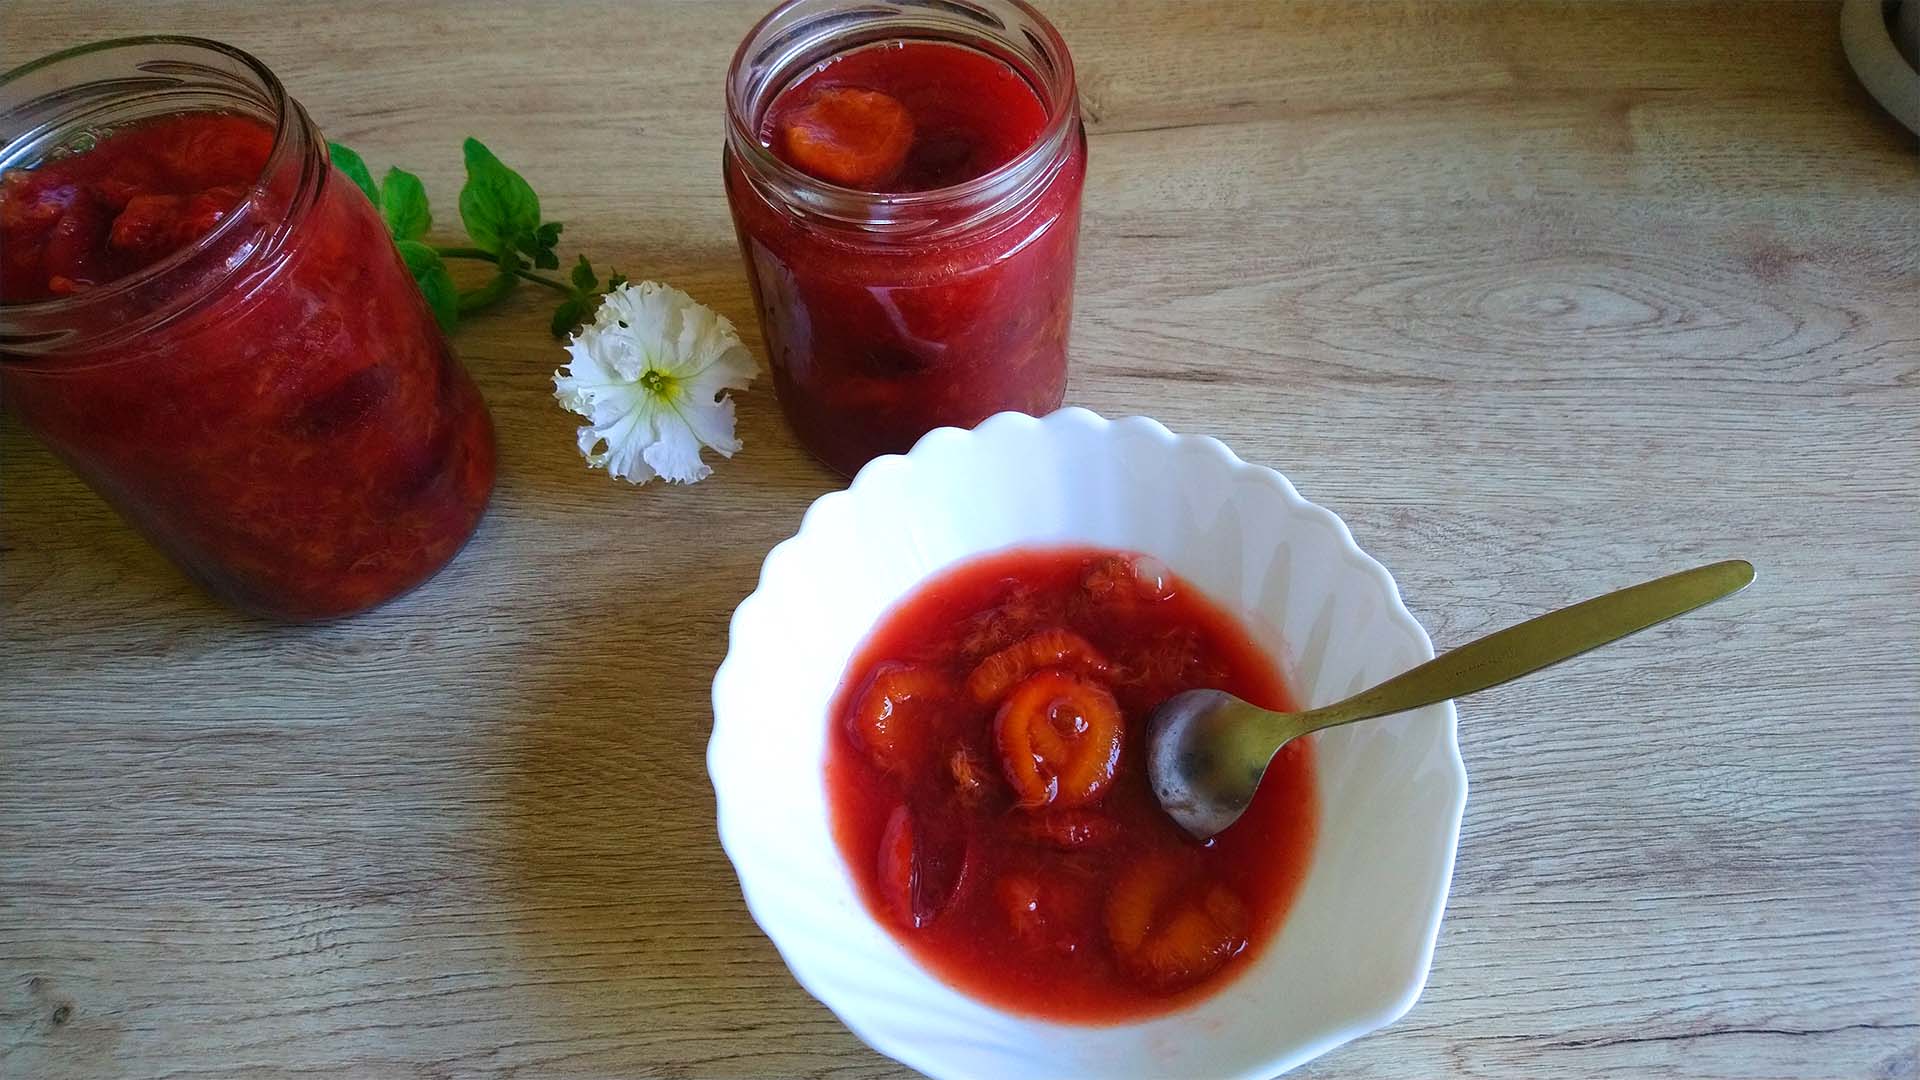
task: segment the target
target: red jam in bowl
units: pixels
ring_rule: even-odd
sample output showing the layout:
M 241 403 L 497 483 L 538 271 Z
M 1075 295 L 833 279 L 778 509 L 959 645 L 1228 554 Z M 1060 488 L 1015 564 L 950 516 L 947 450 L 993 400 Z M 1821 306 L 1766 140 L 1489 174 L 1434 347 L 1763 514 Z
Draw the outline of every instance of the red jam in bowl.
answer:
M 215 595 L 255 614 L 295 621 L 331 617 L 371 607 L 425 580 L 454 555 L 475 527 L 492 489 L 494 450 L 489 416 L 475 386 L 450 353 L 373 207 L 355 186 L 327 168 L 316 134 L 305 149 L 315 192 L 270 224 L 284 234 L 271 259 L 245 255 L 212 271 L 169 259 L 212 238 L 223 222 L 265 196 L 275 130 L 250 116 L 184 111 L 121 125 L 88 149 L 0 175 L 0 303 L 89 302 L 118 289 L 166 292 L 182 298 L 169 316 L 130 336 L 96 324 L 75 328 L 109 344 L 23 356 L 0 353 L 0 391 L 7 407 L 137 527 Z
M 927 582 L 885 618 L 853 660 L 834 706 L 825 777 L 836 839 L 869 909 L 925 967 L 962 992 L 1011 1011 L 1066 1023 L 1115 1023 L 1165 1012 L 1217 991 L 1254 957 L 1283 919 L 1312 855 L 1317 809 L 1311 745 L 1301 740 L 1282 750 L 1246 815 L 1212 841 L 1194 841 L 1161 812 L 1145 778 L 1145 720 L 1158 703 L 1187 688 L 1218 687 L 1277 710 L 1292 706 L 1277 672 L 1235 620 L 1148 558 L 1089 549 L 1015 552 L 973 561 Z
M 760 146 L 803 177 L 884 203 L 889 196 L 924 196 L 914 210 L 886 209 L 911 224 L 866 230 L 817 215 L 781 195 L 781 181 L 728 153 L 727 190 L 783 410 L 804 446 L 833 468 L 849 475 L 875 455 L 904 451 L 933 426 L 972 426 L 997 411 L 1050 412 L 1063 401 L 1079 212 L 1087 149 L 1076 115 L 1057 152 L 1024 157 L 1044 140 L 1064 104 L 1052 109 L 1032 81 L 1004 60 L 965 45 L 898 39 L 849 49 L 811 68 L 779 91 L 754 125 Z M 996 199 L 954 192 L 997 171 L 1007 171 L 1015 192 Z

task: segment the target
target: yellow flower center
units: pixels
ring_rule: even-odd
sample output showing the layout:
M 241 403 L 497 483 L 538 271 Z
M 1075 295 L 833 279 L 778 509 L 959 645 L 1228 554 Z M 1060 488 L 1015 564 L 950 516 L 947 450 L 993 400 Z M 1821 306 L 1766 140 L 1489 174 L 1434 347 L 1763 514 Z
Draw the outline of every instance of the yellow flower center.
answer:
M 676 389 L 676 381 L 672 375 L 650 369 L 641 376 L 640 382 L 642 386 L 650 395 L 669 401 L 673 399 Z

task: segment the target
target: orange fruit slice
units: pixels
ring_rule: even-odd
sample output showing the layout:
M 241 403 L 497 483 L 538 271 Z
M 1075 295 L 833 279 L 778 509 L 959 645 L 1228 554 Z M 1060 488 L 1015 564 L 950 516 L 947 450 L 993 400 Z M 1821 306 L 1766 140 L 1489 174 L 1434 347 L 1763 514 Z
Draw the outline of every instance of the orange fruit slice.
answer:
M 818 91 L 805 103 L 778 121 L 776 151 L 791 165 L 819 179 L 847 187 L 876 191 L 896 177 L 905 164 L 914 139 L 914 120 L 902 102 L 880 91 L 848 87 L 833 87 Z

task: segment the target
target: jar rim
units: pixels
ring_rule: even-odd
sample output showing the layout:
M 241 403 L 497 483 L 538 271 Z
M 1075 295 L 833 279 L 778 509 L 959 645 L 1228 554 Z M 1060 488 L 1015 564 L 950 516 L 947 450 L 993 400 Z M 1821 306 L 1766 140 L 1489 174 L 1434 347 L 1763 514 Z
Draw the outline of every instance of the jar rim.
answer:
M 281 167 L 288 152 L 291 101 L 278 77 L 262 62 L 246 50 L 212 39 L 188 35 L 157 34 L 120 37 L 81 44 L 29 61 L 0 74 L 0 91 L 29 74 L 80 57 L 127 47 L 175 46 L 217 53 L 240 64 L 258 80 L 272 118 L 273 140 L 260 173 L 253 179 L 240 205 L 248 205 L 267 192 L 268 179 Z M 0 303 L 0 328 L 10 315 L 23 319 L 52 318 L 109 296 L 123 294 L 141 287 L 182 266 L 223 241 L 249 219 L 247 214 L 232 213 L 199 238 L 132 272 L 69 295 L 19 303 Z M 0 113 L 0 118 L 31 108 L 98 80 L 92 80 L 12 104 Z M 15 143 L 0 144 L 0 171 L 6 171 Z M 39 136 L 30 131 L 22 140 L 33 140 Z
M 784 162 L 760 141 L 753 104 L 743 97 L 743 75 L 767 37 L 791 11 L 816 0 L 784 0 L 750 29 L 736 50 L 727 70 L 725 94 L 728 117 L 728 146 L 752 172 L 803 196 L 802 203 L 832 220 L 847 224 L 875 224 L 871 210 L 886 209 L 892 218 L 928 213 L 957 204 L 1022 194 L 1035 176 L 1047 168 L 1068 144 L 1080 119 L 1076 75 L 1070 51 L 1058 29 L 1026 0 L 900 0 L 859 4 L 849 9 L 849 14 L 905 14 L 908 8 L 923 8 L 1005 24 L 991 9 L 1004 8 L 1031 23 L 1025 38 L 1042 50 L 1055 82 L 1048 87 L 1035 87 L 1048 111 L 1046 125 L 1033 142 L 1014 158 L 981 175 L 956 184 L 914 192 L 880 193 L 827 182 Z M 793 68 L 775 68 L 762 82 L 771 82 Z M 831 30 L 815 35 L 820 40 L 831 40 L 837 35 Z

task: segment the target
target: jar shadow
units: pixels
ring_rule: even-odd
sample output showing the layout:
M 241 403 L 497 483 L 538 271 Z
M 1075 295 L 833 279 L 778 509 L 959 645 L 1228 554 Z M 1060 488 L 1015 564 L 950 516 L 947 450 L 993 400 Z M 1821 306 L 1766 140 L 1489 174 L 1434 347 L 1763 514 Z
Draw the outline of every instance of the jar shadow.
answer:
M 0 412 L 0 557 L 0 594 L 6 597 L 8 612 L 23 625 L 70 626 L 90 616 L 104 622 L 126 622 L 128 612 L 204 627 L 243 627 L 257 622 L 217 601 L 187 577 L 12 417 Z
M 580 619 L 581 635 L 565 647 L 566 663 L 515 677 L 525 691 L 518 728 L 503 735 L 507 769 L 498 839 L 497 883 L 521 930 L 511 938 L 523 984 L 540 994 L 539 1011 L 561 1041 L 606 1047 L 601 1065 L 614 1070 L 640 1063 L 698 1060 L 715 1074 L 799 1075 L 828 1065 L 854 1048 L 853 1038 L 798 986 L 748 914 L 717 836 L 713 796 L 705 770 L 711 676 L 725 653 L 730 611 L 754 586 L 762 551 L 715 551 L 699 582 L 678 590 L 644 590 Z

